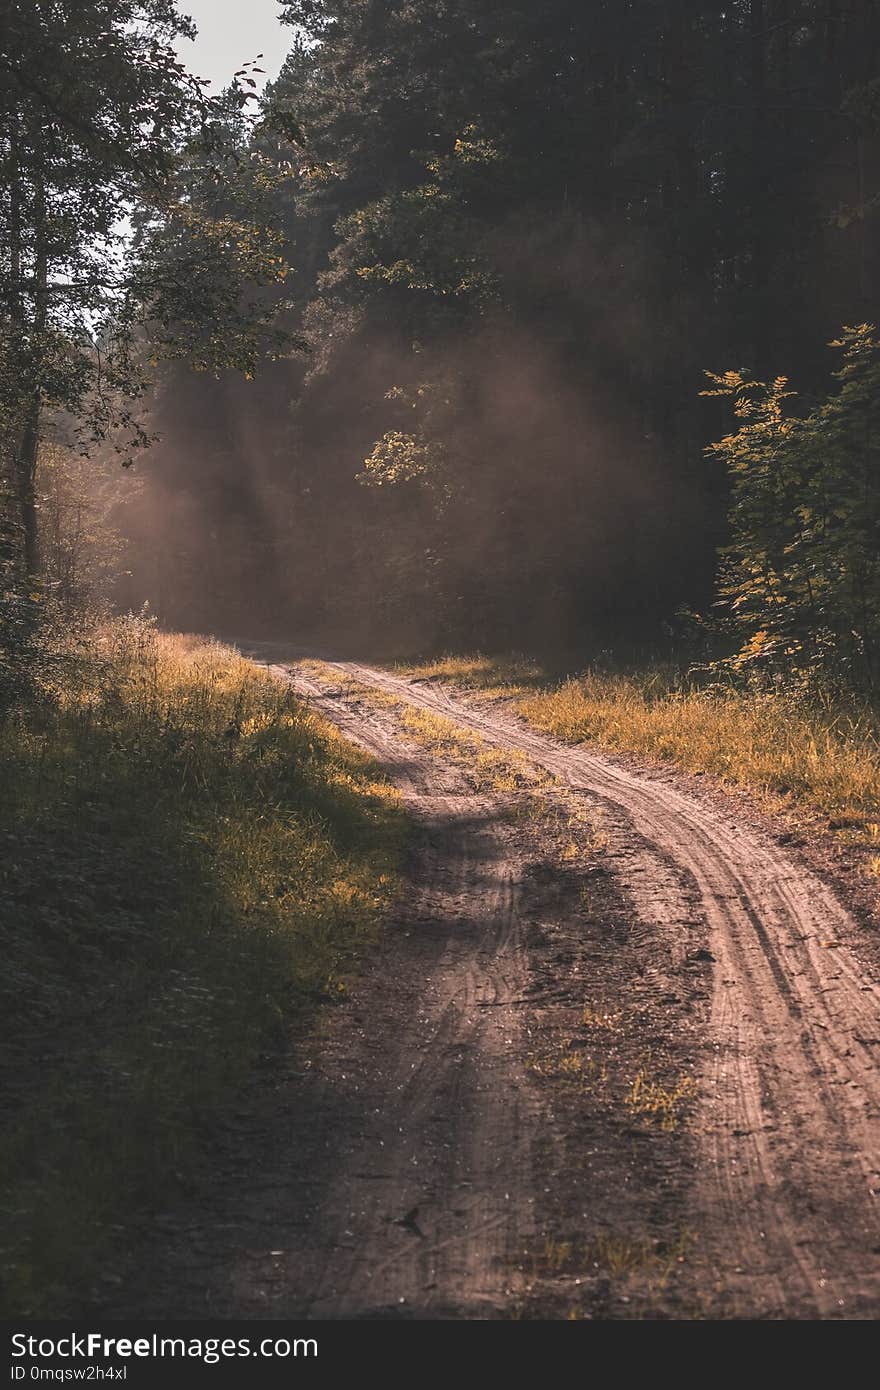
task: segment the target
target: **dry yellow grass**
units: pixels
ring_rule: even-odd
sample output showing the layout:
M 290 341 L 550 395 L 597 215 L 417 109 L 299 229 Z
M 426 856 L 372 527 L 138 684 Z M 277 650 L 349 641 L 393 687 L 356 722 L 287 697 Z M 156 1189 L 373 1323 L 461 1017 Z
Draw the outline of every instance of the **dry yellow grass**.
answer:
M 536 1076 L 570 1084 L 585 1093 L 608 1084 L 608 1073 L 604 1063 L 578 1049 L 572 1050 L 570 1038 L 563 1038 L 550 1050 L 532 1057 L 528 1063 L 529 1069 Z
M 692 1076 L 680 1076 L 671 1085 L 661 1081 L 651 1074 L 650 1070 L 641 1069 L 633 1080 L 626 1098 L 627 1107 L 636 1115 L 658 1124 L 661 1129 L 670 1131 L 676 1128 L 686 1105 L 695 1099 L 698 1085 Z
M 511 792 L 547 784 L 550 778 L 531 764 L 524 754 L 514 749 L 501 751 L 485 743 L 479 734 L 462 728 L 443 716 L 398 702 L 398 716 L 402 730 L 422 746 L 461 766 L 475 790 L 484 791 Z
M 804 697 L 760 692 L 691 689 L 655 690 L 647 683 L 626 676 L 587 675 L 522 700 L 520 709 L 533 725 L 573 742 L 590 741 L 678 764 L 691 771 L 702 772 L 767 793 L 778 793 L 832 816 L 853 816 L 863 820 L 877 815 L 880 804 L 880 746 L 876 726 L 867 713 L 835 711 L 810 704 Z
M 465 689 L 479 690 L 485 698 L 509 698 L 515 695 L 523 695 L 532 689 L 540 687 L 546 683 L 546 676 L 538 662 L 526 656 L 517 654 L 493 657 L 478 653 L 464 656 L 447 655 L 418 665 L 399 665 L 394 669 L 400 675 L 445 681 Z
M 627 674 L 588 672 L 557 684 L 537 685 L 533 665 L 478 656 L 447 659 L 410 670 L 417 675 L 435 675 L 465 688 L 508 697 L 534 726 L 570 742 L 588 742 L 676 764 L 692 772 L 705 773 L 763 794 L 785 797 L 791 806 L 853 822 L 853 835 L 869 837 L 868 825 L 880 821 L 880 727 L 875 713 L 866 707 L 835 705 L 796 693 L 699 686 L 665 670 Z M 525 688 L 520 675 L 527 671 L 530 688 Z

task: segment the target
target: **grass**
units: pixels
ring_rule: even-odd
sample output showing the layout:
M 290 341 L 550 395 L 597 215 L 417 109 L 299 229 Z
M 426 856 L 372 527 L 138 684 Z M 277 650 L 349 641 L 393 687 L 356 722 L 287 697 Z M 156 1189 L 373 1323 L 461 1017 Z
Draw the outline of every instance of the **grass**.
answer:
M 792 807 L 827 816 L 867 843 L 871 824 L 880 821 L 880 727 L 875 709 L 812 699 L 799 693 L 701 686 L 672 669 L 622 673 L 592 670 L 558 683 L 538 679 L 534 664 L 518 659 L 477 656 L 445 659 L 407 670 L 410 675 L 442 678 L 495 699 L 508 698 L 533 726 L 570 742 L 588 742 L 676 764 L 692 772 L 705 773 L 770 797 L 784 797 Z
M 478 791 L 512 792 L 549 783 L 549 776 L 534 767 L 523 753 L 515 749 L 501 751 L 487 744 L 477 732 L 463 729 L 452 721 L 431 711 L 415 708 L 400 702 L 398 714 L 401 729 L 421 746 L 460 766 L 474 789 Z
M 571 1038 L 563 1038 L 551 1049 L 531 1058 L 528 1065 L 531 1073 L 539 1077 L 571 1084 L 584 1092 L 605 1086 L 608 1081 L 608 1075 L 604 1064 L 578 1050 L 571 1051 Z
M 523 1254 L 519 1268 L 529 1282 L 529 1294 L 533 1299 L 536 1291 L 555 1287 L 577 1301 L 569 1309 L 568 1320 L 578 1320 L 582 1317 L 610 1316 L 608 1299 L 618 1315 L 638 1318 L 655 1315 L 656 1304 L 682 1266 L 687 1262 L 692 1242 L 688 1231 L 676 1231 L 664 1240 L 641 1237 L 631 1232 L 600 1229 L 588 1240 L 546 1236 L 543 1245 Z M 517 1317 L 528 1317 L 529 1305 L 528 1300 L 517 1309 Z M 598 1310 L 596 1304 L 597 1293 L 600 1301 Z
M 697 1097 L 697 1083 L 693 1077 L 680 1074 L 668 1082 L 656 1075 L 650 1066 L 643 1066 L 626 1086 L 622 1099 L 627 1111 L 635 1118 L 669 1132 L 675 1130 Z M 545 1080 L 560 1082 L 573 1086 L 585 1094 L 592 1091 L 605 1090 L 609 1101 L 616 1101 L 618 1093 L 605 1064 L 580 1048 L 572 1050 L 572 1038 L 562 1038 L 553 1048 L 531 1058 L 528 1065 L 531 1073 Z M 587 1009 L 582 1020 L 585 1027 L 614 1033 L 618 1031 L 620 1014 L 597 1016 Z
M 632 1082 L 626 1100 L 633 1114 L 656 1123 L 664 1130 L 671 1131 L 677 1127 L 683 1111 L 697 1096 L 697 1084 L 692 1076 L 679 1076 L 671 1086 L 653 1076 L 649 1070 L 641 1069 Z
M 516 654 L 489 657 L 479 653 L 469 656 L 446 655 L 417 665 L 399 665 L 395 668 L 398 674 L 422 679 L 444 681 L 468 690 L 478 690 L 487 698 L 509 698 L 512 694 L 523 695 L 532 689 L 539 688 L 546 684 L 546 674 L 538 662 L 524 655 Z
M 547 1237 L 541 1250 L 530 1259 L 532 1276 L 537 1277 L 582 1271 L 600 1271 L 618 1280 L 633 1274 L 662 1274 L 666 1280 L 676 1264 L 684 1262 L 690 1243 L 686 1233 L 680 1233 L 669 1243 L 600 1229 L 588 1242 Z
M 158 634 L 140 621 L 123 621 L 102 630 L 85 660 L 56 663 L 40 694 L 10 710 L 0 725 L 0 925 L 5 965 L 2 989 L 2 1270 L 6 1313 L 56 1316 L 75 1306 L 137 1218 L 166 1199 L 185 1175 L 203 1134 L 265 1049 L 284 1042 L 293 1023 L 305 1023 L 318 1000 L 339 997 L 360 950 L 372 939 L 392 890 L 403 822 L 395 794 L 365 758 L 266 674 L 225 646 Z
M 524 753 L 515 749 L 499 750 L 487 743 L 478 732 L 464 729 L 453 721 L 433 711 L 412 706 L 404 700 L 314 660 L 302 662 L 303 669 L 323 686 L 337 689 L 344 696 L 385 708 L 393 715 L 401 733 L 423 748 L 458 766 L 473 789 L 480 792 L 518 792 L 524 789 L 549 786 L 553 780 L 549 774 L 533 765 Z
M 608 1010 L 601 1012 L 589 1006 L 582 1011 L 581 1022 L 584 1027 L 590 1027 L 614 1032 L 619 1030 L 623 1016 L 623 1010 Z

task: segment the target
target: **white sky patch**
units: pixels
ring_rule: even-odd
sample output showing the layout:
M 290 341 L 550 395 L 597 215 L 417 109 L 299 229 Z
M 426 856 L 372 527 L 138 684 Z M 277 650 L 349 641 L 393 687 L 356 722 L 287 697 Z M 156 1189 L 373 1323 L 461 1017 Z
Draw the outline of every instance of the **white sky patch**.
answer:
M 217 93 L 229 83 L 236 70 L 262 53 L 258 66 L 265 70 L 265 75 L 254 74 L 260 87 L 277 76 L 292 43 L 293 31 L 280 23 L 278 0 L 178 0 L 178 9 L 193 19 L 199 31 L 196 41 L 180 40 L 176 46 L 180 58 L 192 72 L 213 82 L 210 92 Z

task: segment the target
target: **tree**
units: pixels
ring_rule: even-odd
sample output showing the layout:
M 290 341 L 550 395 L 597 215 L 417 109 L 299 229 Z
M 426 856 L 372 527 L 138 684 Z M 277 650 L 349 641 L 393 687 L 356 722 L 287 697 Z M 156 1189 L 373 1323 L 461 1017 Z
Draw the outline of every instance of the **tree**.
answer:
M 177 176 L 182 155 L 198 150 L 204 163 L 229 158 L 218 146 L 250 95 L 239 81 L 220 99 L 210 99 L 174 55 L 173 40 L 193 29 L 171 0 L 9 0 L 0 63 L 6 77 L 0 109 L 0 156 L 3 190 L 0 201 L 0 335 L 4 354 L 0 371 L 0 446 L 26 573 L 35 577 L 39 569 L 35 481 L 41 426 L 45 410 L 60 407 L 76 416 L 83 442 L 119 430 L 120 450 L 145 442 L 134 404 L 144 389 L 142 326 L 158 317 L 163 348 L 170 348 L 175 324 L 183 329 L 174 349 L 186 355 L 196 348 L 194 293 L 206 285 L 206 267 L 216 264 L 218 289 L 201 314 L 214 316 L 207 348 L 199 344 L 201 365 L 214 366 L 211 348 L 223 344 L 222 364 L 252 365 L 251 318 L 241 299 L 248 286 L 283 277 L 275 240 L 251 220 L 211 222 L 194 211 Z M 125 225 L 139 208 L 141 235 L 133 244 Z
M 36 472 L 36 497 L 38 514 L 43 585 L 63 619 L 68 621 L 107 604 L 119 579 L 126 544 L 120 526 L 122 508 L 138 493 L 141 480 L 122 471 L 112 454 L 87 458 L 58 442 L 42 442 Z
M 842 355 L 843 364 L 834 374 L 839 386 L 804 416 L 790 415 L 785 404 L 793 395 L 784 376 L 765 384 L 738 370 L 713 376 L 709 394 L 732 398 L 740 429 L 711 445 L 709 452 L 724 461 L 732 477 L 731 542 L 726 551 L 718 606 L 739 641 L 733 668 L 841 680 L 850 685 L 875 688 L 880 671 L 880 343 L 872 325 L 847 326 L 831 345 Z
M 185 498 L 188 525 L 180 531 L 181 574 L 211 573 L 200 612 L 223 614 L 242 588 L 221 561 L 247 532 L 249 587 L 301 621 L 337 621 L 345 634 L 420 632 L 441 643 L 543 642 L 567 646 L 655 636 L 678 605 L 709 602 L 728 500 L 723 470 L 701 467 L 703 442 L 718 432 L 717 403 L 697 399 L 704 364 L 750 361 L 759 380 L 782 361 L 808 394 L 825 388 L 824 346 L 840 323 L 876 319 L 880 152 L 877 92 L 880 9 L 864 0 L 841 6 L 805 0 L 595 0 L 551 0 L 539 6 L 505 0 L 293 0 L 283 6 L 295 27 L 291 53 L 244 145 L 244 158 L 278 173 L 266 203 L 283 234 L 297 308 L 288 323 L 310 343 L 309 358 L 274 366 L 247 394 L 233 381 L 195 383 L 182 370 L 167 374 L 157 413 L 187 447 L 157 463 L 165 495 Z

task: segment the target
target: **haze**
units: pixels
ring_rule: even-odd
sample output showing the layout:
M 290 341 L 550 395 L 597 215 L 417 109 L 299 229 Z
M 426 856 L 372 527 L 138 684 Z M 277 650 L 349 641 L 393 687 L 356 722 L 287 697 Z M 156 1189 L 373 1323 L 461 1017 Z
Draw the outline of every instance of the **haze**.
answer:
M 183 41 L 177 45 L 180 57 L 192 71 L 211 80 L 215 88 L 221 88 L 230 81 L 235 71 L 245 62 L 263 55 L 259 65 L 266 73 L 256 78 L 260 86 L 276 78 L 289 47 L 291 34 L 279 21 L 277 0 L 252 0 L 245 6 L 238 0 L 186 0 L 179 8 L 191 17 L 199 29 L 195 42 Z

